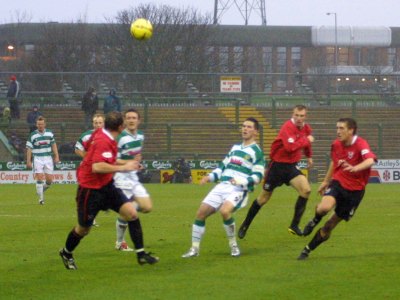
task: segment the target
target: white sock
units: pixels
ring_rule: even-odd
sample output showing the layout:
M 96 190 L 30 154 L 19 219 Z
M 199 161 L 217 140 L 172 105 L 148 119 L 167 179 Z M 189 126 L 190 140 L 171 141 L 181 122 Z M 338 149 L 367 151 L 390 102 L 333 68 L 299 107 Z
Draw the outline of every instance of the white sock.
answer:
M 194 247 L 199 248 L 202 237 L 204 235 L 205 231 L 205 224 L 197 224 L 195 222 L 192 226 L 192 247 Z
M 36 184 L 36 189 L 37 195 L 38 195 L 40 200 L 44 199 L 43 198 L 43 182 L 39 181 L 37 181 Z
M 128 223 L 125 221 L 118 218 L 116 221 L 116 230 L 117 242 L 120 243 L 124 241 L 124 235 L 126 230 L 128 226 Z
M 228 225 L 224 223 L 224 225 L 223 225 L 227 235 L 229 243 L 230 246 L 237 245 L 237 243 L 235 233 L 235 222 L 233 221 L 234 222 Z

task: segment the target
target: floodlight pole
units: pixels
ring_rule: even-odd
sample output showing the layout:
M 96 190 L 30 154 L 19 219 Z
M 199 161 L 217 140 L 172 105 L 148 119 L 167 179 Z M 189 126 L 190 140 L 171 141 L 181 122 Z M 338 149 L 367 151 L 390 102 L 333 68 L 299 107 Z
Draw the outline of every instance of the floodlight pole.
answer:
M 327 12 L 326 15 L 331 16 L 329 15 L 334 15 L 334 23 L 335 37 L 334 56 L 334 61 L 336 76 L 338 73 L 338 66 L 339 62 L 338 51 L 338 40 L 337 21 L 337 13 L 335 12 Z M 338 91 L 338 85 L 337 78 L 335 78 L 336 90 L 336 94 Z
M 334 15 L 334 19 L 335 37 L 335 44 L 334 63 L 337 68 L 338 64 L 338 38 L 337 21 L 337 13 L 335 12 L 329 12 L 325 14 L 329 16 L 332 15 Z

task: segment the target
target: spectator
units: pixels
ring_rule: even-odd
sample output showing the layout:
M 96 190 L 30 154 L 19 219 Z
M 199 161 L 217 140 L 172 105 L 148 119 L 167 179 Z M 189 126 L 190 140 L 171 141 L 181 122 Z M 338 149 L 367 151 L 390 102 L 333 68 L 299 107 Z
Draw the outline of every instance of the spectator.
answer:
M 191 181 L 191 171 L 189 163 L 187 163 L 183 157 L 177 160 L 174 164 L 174 173 L 172 179 L 172 183 L 190 183 Z
M 27 122 L 29 126 L 29 131 L 30 133 L 37 129 L 36 124 L 36 119 L 40 116 L 42 116 L 42 113 L 38 110 L 38 106 L 34 105 L 32 108 L 32 112 L 31 110 L 27 115 Z
M 18 161 L 23 161 L 24 157 L 24 153 L 25 145 L 21 139 L 18 136 L 15 131 L 12 131 L 12 132 L 9 138 L 9 144 L 17 151 L 18 155 Z
M 85 129 L 89 129 L 91 126 L 93 117 L 96 112 L 98 108 L 98 99 L 96 91 L 93 87 L 89 87 L 88 91 L 87 91 L 83 97 L 82 102 L 82 110 L 84 111 L 85 117 Z
M 7 125 L 7 127 L 10 123 L 11 119 L 10 113 L 10 109 L 9 107 L 5 107 L 2 111 L 1 116 L 1 124 L 3 125 Z
M 58 150 L 59 154 L 61 160 L 73 160 L 75 155 L 74 154 L 74 149 L 75 142 L 68 142 L 61 145 Z
M 119 97 L 116 96 L 116 91 L 115 89 L 111 89 L 108 96 L 106 98 L 104 102 L 103 111 L 104 109 L 104 114 L 106 114 L 110 112 L 115 111 L 121 112 L 122 107 L 121 106 L 121 102 L 119 98 Z
M 20 84 L 17 80 L 16 76 L 12 75 L 10 78 L 10 83 L 8 88 L 7 97 L 9 103 L 11 114 L 11 119 L 19 119 L 20 117 L 19 102 L 20 88 Z

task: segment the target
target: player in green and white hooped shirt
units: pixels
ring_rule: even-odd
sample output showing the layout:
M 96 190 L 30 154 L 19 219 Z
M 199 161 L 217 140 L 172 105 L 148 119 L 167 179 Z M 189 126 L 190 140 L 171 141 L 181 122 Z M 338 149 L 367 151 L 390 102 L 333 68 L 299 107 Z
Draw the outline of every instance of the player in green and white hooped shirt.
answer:
M 136 160 L 140 162 L 143 159 L 141 154 L 144 140 L 144 135 L 138 128 L 140 124 L 140 115 L 138 111 L 132 108 L 124 112 L 124 120 L 125 128 L 119 136 L 118 139 L 118 160 Z M 132 171 L 130 172 L 117 172 L 114 176 L 114 185 L 122 190 L 127 197 L 132 200 L 136 210 L 145 213 L 152 211 L 152 201 L 149 194 L 139 179 L 136 171 Z M 119 217 L 116 222 L 116 231 L 117 239 L 115 247 L 117 250 L 124 251 L 133 251 L 125 242 L 124 236 L 127 226 L 127 222 Z
M 75 144 L 75 154 L 76 154 L 82 158 L 86 155 L 88 148 L 89 145 L 87 145 L 88 141 L 89 141 L 91 136 L 94 131 L 95 130 L 99 128 L 104 128 L 105 115 L 97 113 L 93 117 L 92 121 L 93 129 L 83 132 L 76 143 Z
M 33 131 L 30 135 L 26 143 L 27 153 L 27 168 L 33 168 L 34 178 L 36 181 L 36 191 L 39 198 L 39 204 L 44 205 L 44 192 L 48 189 L 52 182 L 52 173 L 54 168 L 54 163 L 58 163 L 59 161 L 59 156 L 57 146 L 54 137 L 54 135 L 50 130 L 46 129 L 46 121 L 44 117 L 40 116 L 36 121 L 37 130 Z M 52 155 L 55 159 L 53 164 L 53 160 Z M 31 161 L 33 156 L 33 162 Z
M 234 145 L 229 152 L 218 168 L 212 171 L 209 175 L 202 178 L 200 185 L 209 182 L 221 181 L 209 193 L 202 202 L 196 214 L 196 218 L 192 227 L 192 245 L 188 252 L 182 255 L 183 258 L 187 258 L 194 257 L 199 255 L 200 243 L 205 231 L 205 220 L 211 215 L 219 211 L 222 217 L 224 226 L 228 239 L 231 251 L 231 255 L 235 257 L 240 256 L 240 252 L 235 235 L 236 228 L 234 219 L 232 215 L 238 209 L 245 206 L 248 198 L 248 192 L 254 190 L 254 185 L 260 182 L 263 176 L 265 161 L 263 152 L 256 142 L 256 138 L 258 134 L 259 124 L 257 120 L 253 118 L 247 118 L 244 122 L 241 129 L 242 139 L 242 143 Z

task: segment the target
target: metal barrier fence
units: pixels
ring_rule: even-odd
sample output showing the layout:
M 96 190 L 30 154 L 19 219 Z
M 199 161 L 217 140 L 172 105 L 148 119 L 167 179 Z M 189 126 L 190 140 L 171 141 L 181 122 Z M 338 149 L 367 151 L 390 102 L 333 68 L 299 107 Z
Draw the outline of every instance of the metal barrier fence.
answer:
M 250 103 L 258 97 L 263 95 L 276 96 L 280 95 L 313 97 L 317 100 L 329 100 L 334 95 L 362 95 L 387 99 L 392 98 L 398 98 L 400 90 L 400 75 L 393 72 L 385 74 L 375 68 L 364 72 L 342 73 L 268 73 L 173 73 L 93 72 L 0 72 L 0 97 L 4 99 L 10 75 L 15 74 L 22 85 L 24 97 L 45 101 L 49 98 L 58 99 L 59 102 L 67 102 L 71 100 L 79 100 L 91 85 L 97 90 L 100 95 L 106 95 L 111 88 L 115 88 L 121 96 L 125 99 L 137 102 L 143 101 L 146 97 L 180 97 L 199 98 L 205 101 L 221 96 L 236 97 Z

